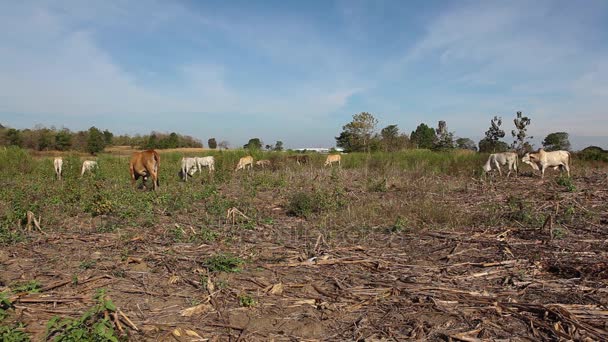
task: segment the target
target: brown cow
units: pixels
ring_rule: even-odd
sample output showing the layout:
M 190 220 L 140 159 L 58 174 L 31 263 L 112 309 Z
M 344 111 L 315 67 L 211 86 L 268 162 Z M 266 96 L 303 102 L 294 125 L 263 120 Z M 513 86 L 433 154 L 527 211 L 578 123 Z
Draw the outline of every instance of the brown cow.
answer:
M 263 168 L 270 167 L 271 165 L 271 161 L 267 159 L 263 159 L 265 160 L 259 160 L 255 162 L 255 165 L 260 167 Z
M 337 163 L 340 167 L 341 165 L 341 155 L 337 154 L 335 155 L 328 155 L 325 162 L 324 166 L 333 166 L 334 163 Z
M 159 186 L 159 181 L 158 172 L 160 165 L 160 155 L 154 150 L 147 150 L 133 153 L 130 162 L 130 166 L 131 182 L 134 187 L 137 180 L 141 177 L 143 177 L 143 183 L 144 187 L 147 180 L 148 176 L 152 176 L 153 186 L 153 190 L 156 190 Z
M 237 171 L 241 169 L 245 169 L 246 167 L 253 168 L 253 163 L 254 161 L 252 156 L 247 156 L 240 158 L 240 159 L 237 166 L 235 171 Z
M 309 156 L 307 155 L 294 155 L 290 156 L 287 156 L 288 160 L 293 160 L 299 165 L 303 165 L 308 163 L 309 161 Z

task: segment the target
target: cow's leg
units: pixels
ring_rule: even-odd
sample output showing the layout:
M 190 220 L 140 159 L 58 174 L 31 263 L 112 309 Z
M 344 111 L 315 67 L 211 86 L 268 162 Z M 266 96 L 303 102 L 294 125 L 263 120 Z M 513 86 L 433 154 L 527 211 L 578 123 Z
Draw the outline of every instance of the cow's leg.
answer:
M 545 169 L 546 171 L 547 165 L 543 164 L 542 166 L 541 164 L 541 179 L 544 179 Z
M 570 169 L 568 164 L 567 163 L 562 166 L 566 169 L 566 171 L 569 178 L 570 176 Z
M 502 173 L 500 163 L 499 165 L 498 161 L 494 160 L 494 164 L 497 170 L 499 171 L 499 175 L 502 176 Z

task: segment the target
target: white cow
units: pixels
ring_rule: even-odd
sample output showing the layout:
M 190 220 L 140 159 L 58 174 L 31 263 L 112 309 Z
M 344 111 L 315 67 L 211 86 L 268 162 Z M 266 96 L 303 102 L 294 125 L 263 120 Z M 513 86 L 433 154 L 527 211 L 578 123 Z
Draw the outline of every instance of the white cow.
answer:
M 483 167 L 482 167 L 485 172 L 491 171 L 493 166 L 498 170 L 500 175 L 502 176 L 501 166 L 506 164 L 508 167 L 508 171 L 507 176 L 508 178 L 513 169 L 517 174 L 518 170 L 517 165 L 518 154 L 514 152 L 503 152 L 501 153 L 495 153 L 490 155 L 487 161 Z
M 58 180 L 61 180 L 62 171 L 63 159 L 60 157 L 56 157 L 53 162 L 54 166 L 54 169 Z
M 81 173 L 81 177 L 84 175 L 85 171 L 89 171 L 92 172 L 96 167 L 97 169 L 98 165 L 96 161 L 87 160 L 83 162 Z
M 564 168 L 567 172 L 568 177 L 570 177 L 570 168 L 569 166 L 571 158 L 570 153 L 567 151 L 560 150 L 556 151 L 548 152 L 541 148 L 537 153 L 526 153 L 521 161 L 532 166 L 536 170 L 540 169 L 541 173 L 541 178 L 545 178 L 544 177 L 545 170 L 549 167 L 553 167 L 555 169 L 560 168 Z
M 188 175 L 193 176 L 196 172 L 198 169 L 197 158 L 193 157 L 192 158 L 188 157 L 183 157 L 181 161 L 181 173 L 184 180 L 184 181 L 188 181 L 187 180 Z
M 215 161 L 213 156 L 208 156 L 204 157 L 197 157 L 195 158 L 196 160 L 198 171 L 201 172 L 203 167 L 208 167 L 209 174 L 210 173 L 214 171 L 215 171 Z

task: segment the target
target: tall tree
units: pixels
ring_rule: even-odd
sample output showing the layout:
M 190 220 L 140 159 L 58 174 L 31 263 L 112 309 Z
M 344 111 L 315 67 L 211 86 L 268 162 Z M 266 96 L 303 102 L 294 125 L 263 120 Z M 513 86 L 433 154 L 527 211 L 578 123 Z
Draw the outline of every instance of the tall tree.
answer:
M 435 130 L 423 123 L 419 124 L 416 129 L 416 130 L 411 133 L 410 138 L 411 140 L 417 148 L 422 148 L 429 149 L 433 148 L 435 142 L 436 136 Z
M 283 149 L 283 142 L 281 141 L 276 141 L 276 142 L 273 148 L 274 151 L 283 151 L 284 147 Z
M 367 112 L 361 112 L 361 113 L 353 115 L 353 120 L 349 123 L 343 126 L 343 131 L 338 138 L 336 136 L 337 145 L 348 151 L 370 151 L 370 142 L 373 136 L 378 120 L 371 114 Z
M 37 149 L 40 151 L 47 150 L 52 147 L 53 136 L 52 131 L 46 128 L 42 128 L 37 131 L 38 138 Z
M 212 138 L 208 139 L 208 148 L 212 149 L 216 149 L 217 147 L 217 143 L 215 138 Z
M 521 111 L 518 111 L 514 120 L 514 124 L 516 129 L 511 132 L 514 139 L 515 139 L 511 147 L 520 154 L 531 151 L 532 147 L 528 140 L 534 138 L 531 136 L 527 137 L 527 129 L 531 122 L 531 119 L 523 115 Z
M 406 134 L 400 134 L 398 126 L 393 124 L 394 125 L 389 125 L 382 129 L 378 138 L 380 145 L 380 147 L 383 151 L 388 152 L 398 151 L 407 148 L 409 143 L 409 139 Z
M 448 132 L 447 125 L 445 121 L 439 121 L 438 126 L 436 130 L 436 139 L 434 143 L 433 149 L 438 150 L 449 150 L 454 148 L 454 141 L 453 132 Z
M 113 140 L 113 136 L 115 135 L 108 130 L 106 128 L 103 132 L 105 146 L 109 146 L 112 145 Z
M 100 130 L 93 126 L 89 129 L 88 134 L 86 150 L 93 155 L 104 150 L 105 144 L 104 135 Z
M 459 138 L 457 139 L 456 140 L 456 146 L 460 149 L 464 149 L 468 150 L 477 151 L 477 147 L 475 143 L 472 139 L 468 138 Z
M 505 136 L 505 132 L 500 127 L 502 123 L 502 117 L 495 116 L 491 121 L 491 125 L 485 133 L 485 138 L 479 142 L 479 151 L 492 153 L 499 152 L 503 152 L 508 149 L 508 145 L 499 140 Z
M 544 149 L 548 151 L 565 150 L 567 151 L 570 150 L 569 134 L 565 132 L 554 132 L 556 133 L 551 133 L 546 136 L 542 143 Z
M 258 138 L 251 138 L 248 142 L 248 143 L 243 146 L 243 148 L 251 150 L 261 150 L 263 145 L 262 141 Z
M 55 136 L 55 148 L 58 150 L 62 151 L 66 151 L 70 149 L 72 141 L 72 135 L 70 131 L 66 129 L 62 129 L 62 130 L 56 133 Z
M 20 147 L 22 147 L 22 140 L 20 131 L 16 129 L 10 128 L 7 132 L 7 136 L 8 144 Z

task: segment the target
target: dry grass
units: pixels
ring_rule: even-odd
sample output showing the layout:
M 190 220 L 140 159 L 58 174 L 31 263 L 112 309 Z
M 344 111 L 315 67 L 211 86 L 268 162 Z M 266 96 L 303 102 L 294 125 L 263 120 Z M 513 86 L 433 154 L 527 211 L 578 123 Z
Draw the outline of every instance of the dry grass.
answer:
M 79 317 L 94 304 L 90 299 L 100 287 L 137 328 L 111 316 L 118 333 L 133 340 L 170 340 L 175 332 L 193 331 L 202 336 L 251 340 L 359 340 L 363 339 L 486 340 L 512 338 L 540 340 L 606 340 L 605 313 L 608 303 L 606 237 L 608 230 L 607 165 L 576 163 L 571 181 L 562 180 L 553 170 L 544 181 L 526 174 L 517 178 L 477 177 L 485 156 L 420 152 L 373 155 L 366 164 L 364 155 L 344 155 L 344 168 L 322 168 L 322 156 L 313 156 L 311 164 L 302 166 L 287 163 L 282 153 L 256 156 L 275 161 L 274 169 L 232 172 L 242 150 L 217 153 L 217 173 L 198 175 L 185 184 L 177 176 L 181 153 L 166 153 L 161 164 L 161 190 L 155 193 L 130 189 L 126 160 L 109 154 L 99 155 L 100 172 L 80 179 L 77 170 L 68 167 L 79 162 L 77 155 L 67 156 L 64 182 L 54 182 L 50 158 L 33 160 L 21 151 L 11 151 L 9 156 L 0 155 L 0 166 L 4 177 L 0 179 L 0 284 L 15 305 L 7 309 L 7 324 L 25 323 L 25 331 L 37 341 L 44 335 L 45 323 L 55 316 Z M 43 233 L 23 231 L 27 210 L 42 218 Z M 17 296 L 10 292 L 29 281 L 39 282 L 42 294 L 28 293 Z M 305 211 L 290 211 L 291 206 L 302 207 Z

